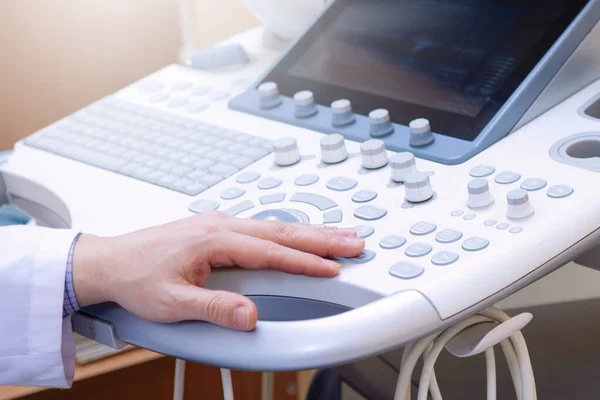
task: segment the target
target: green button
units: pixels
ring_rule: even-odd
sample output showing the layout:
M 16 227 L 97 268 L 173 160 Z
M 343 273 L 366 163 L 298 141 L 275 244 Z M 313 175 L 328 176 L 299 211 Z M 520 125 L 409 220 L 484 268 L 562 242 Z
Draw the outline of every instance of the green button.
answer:
M 472 237 L 470 238 L 469 238 L 464 241 L 462 246 L 463 250 L 471 252 L 481 251 L 489 246 L 489 241 L 485 239 L 476 237 Z

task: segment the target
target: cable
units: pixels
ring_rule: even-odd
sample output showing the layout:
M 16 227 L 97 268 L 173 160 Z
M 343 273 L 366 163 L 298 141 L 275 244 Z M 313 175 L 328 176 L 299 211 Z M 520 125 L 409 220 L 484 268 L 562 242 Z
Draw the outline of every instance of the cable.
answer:
M 224 394 L 224 400 L 234 400 L 233 386 L 232 384 L 231 373 L 229 369 L 221 368 L 220 370 L 221 374 L 223 390 Z
M 496 390 L 496 370 L 494 350 L 493 347 L 485 350 L 487 377 L 487 400 L 496 400 L 497 391 Z
M 273 400 L 274 382 L 274 374 L 271 372 L 263 372 L 261 375 L 262 379 L 261 386 L 261 400 Z
M 176 359 L 175 370 L 174 392 L 173 399 L 176 400 L 183 400 L 184 393 L 185 379 L 185 372 L 186 362 L 180 359 Z
M 508 366 L 514 384 L 516 395 L 518 400 L 522 400 L 522 387 L 520 375 L 520 368 L 516 354 L 510 338 L 501 342 L 500 344 L 504 353 Z

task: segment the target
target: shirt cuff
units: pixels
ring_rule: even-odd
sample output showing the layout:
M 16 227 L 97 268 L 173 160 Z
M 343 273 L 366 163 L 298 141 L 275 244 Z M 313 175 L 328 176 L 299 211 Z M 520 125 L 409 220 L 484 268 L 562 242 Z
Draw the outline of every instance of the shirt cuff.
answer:
M 66 318 L 77 312 L 80 308 L 76 296 L 73 281 L 73 258 L 75 246 L 78 240 L 82 233 L 78 233 L 72 242 L 68 255 L 66 267 L 65 280 L 64 294 L 63 309 L 63 318 Z

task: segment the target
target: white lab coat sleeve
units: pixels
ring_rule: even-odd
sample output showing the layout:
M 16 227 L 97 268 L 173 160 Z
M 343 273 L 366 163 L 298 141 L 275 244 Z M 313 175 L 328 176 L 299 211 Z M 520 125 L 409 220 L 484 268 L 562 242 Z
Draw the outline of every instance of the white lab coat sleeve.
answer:
M 70 248 L 78 233 L 70 230 L 58 230 L 29 226 L 0 227 L 0 385 L 19 386 L 37 386 L 59 388 L 69 388 L 73 383 L 75 346 L 72 334 L 70 318 L 62 319 L 66 267 Z

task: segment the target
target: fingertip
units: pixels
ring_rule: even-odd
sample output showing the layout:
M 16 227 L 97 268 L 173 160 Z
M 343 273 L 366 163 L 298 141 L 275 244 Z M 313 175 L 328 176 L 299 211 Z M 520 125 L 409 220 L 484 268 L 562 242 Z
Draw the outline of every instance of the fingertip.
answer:
M 257 307 L 249 299 L 243 304 L 238 305 L 234 311 L 232 320 L 234 329 L 244 331 L 249 331 L 255 329 L 257 323 L 258 317 Z

